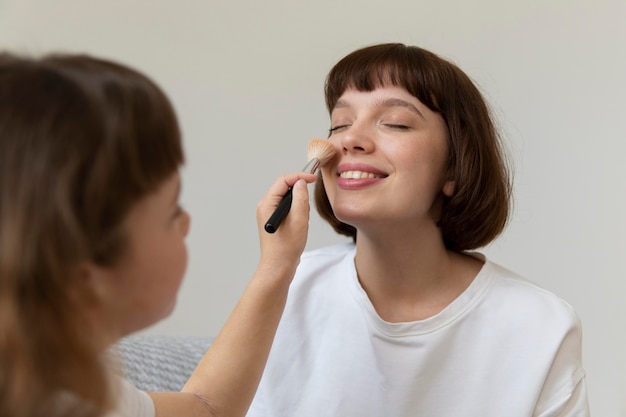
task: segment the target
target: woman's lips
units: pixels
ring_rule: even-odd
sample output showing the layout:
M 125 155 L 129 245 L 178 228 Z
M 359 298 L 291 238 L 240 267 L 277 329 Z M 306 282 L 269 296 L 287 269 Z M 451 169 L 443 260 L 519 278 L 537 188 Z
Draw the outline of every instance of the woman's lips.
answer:
M 345 163 L 339 165 L 337 169 L 337 184 L 340 188 L 347 189 L 357 189 L 369 186 L 378 182 L 385 178 L 387 174 L 371 166 L 365 165 L 363 164 Z

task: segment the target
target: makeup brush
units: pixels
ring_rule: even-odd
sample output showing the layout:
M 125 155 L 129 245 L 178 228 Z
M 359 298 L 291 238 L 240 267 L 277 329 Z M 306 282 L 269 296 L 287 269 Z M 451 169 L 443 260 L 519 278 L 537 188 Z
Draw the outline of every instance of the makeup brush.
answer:
M 314 174 L 317 169 L 332 159 L 335 154 L 335 150 L 332 144 L 327 140 L 315 138 L 310 141 L 308 148 L 308 162 L 305 166 L 302 171 Z M 288 213 L 291 207 L 292 201 L 292 188 L 290 187 L 270 218 L 269 218 L 264 227 L 268 233 L 274 233 Z

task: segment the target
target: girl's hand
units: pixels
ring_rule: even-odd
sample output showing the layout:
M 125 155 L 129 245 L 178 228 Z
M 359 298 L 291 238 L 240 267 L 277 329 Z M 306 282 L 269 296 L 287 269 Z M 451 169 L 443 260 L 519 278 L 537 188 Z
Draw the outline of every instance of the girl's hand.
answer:
M 265 268 L 269 268 L 277 272 L 294 271 L 299 262 L 300 257 L 305 247 L 308 233 L 309 215 L 310 210 L 307 183 L 315 182 L 316 175 L 299 172 L 285 175 L 278 178 L 272 185 L 258 204 L 256 213 L 261 250 L 261 265 Z M 293 198 L 291 208 L 289 212 L 276 232 L 271 234 L 264 230 L 264 226 L 290 187 L 292 187 Z

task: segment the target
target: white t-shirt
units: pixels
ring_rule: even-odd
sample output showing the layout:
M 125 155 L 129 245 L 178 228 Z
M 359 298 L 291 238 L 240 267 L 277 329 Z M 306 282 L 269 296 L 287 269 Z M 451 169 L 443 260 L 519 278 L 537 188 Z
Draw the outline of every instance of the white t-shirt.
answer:
M 115 409 L 107 413 L 105 417 L 155 417 L 155 409 L 153 401 L 147 393 L 138 389 L 128 381 L 120 377 L 111 375 L 114 391 L 112 395 L 115 400 L 117 405 Z M 76 395 L 64 392 L 58 396 L 58 406 L 60 412 L 54 415 L 63 415 L 69 411 L 66 410 L 74 410 L 80 401 Z
M 445 309 L 433 317 L 415 322 L 389 323 L 380 318 L 358 281 L 354 264 L 355 247 L 351 244 L 342 244 L 304 253 L 291 287 L 287 304 L 260 386 L 247 417 L 312 417 L 335 416 L 360 417 L 443 417 L 478 416 L 482 417 L 589 416 L 584 372 L 581 363 L 581 327 L 575 312 L 561 299 L 496 264 L 486 260 L 480 272 L 467 289 Z
M 118 408 L 113 412 L 108 414 L 107 417 L 155 417 L 155 408 L 152 400 L 147 393 L 138 389 L 125 379 L 120 379 L 119 383 L 117 387 L 119 391 L 116 397 L 118 400 Z

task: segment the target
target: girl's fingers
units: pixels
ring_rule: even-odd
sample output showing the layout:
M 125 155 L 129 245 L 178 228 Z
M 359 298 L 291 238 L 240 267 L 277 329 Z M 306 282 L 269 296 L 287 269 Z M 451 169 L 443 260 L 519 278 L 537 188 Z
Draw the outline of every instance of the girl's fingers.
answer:
M 271 215 L 290 188 L 299 180 L 303 180 L 304 184 L 314 182 L 317 177 L 313 174 L 298 172 L 281 176 L 271 185 L 265 195 L 258 204 L 257 211 L 258 215 L 262 218 Z
M 307 184 L 304 179 L 299 179 L 294 185 L 292 191 L 293 196 L 292 201 L 292 211 L 299 213 L 305 210 L 308 215 L 309 201 L 309 195 L 308 191 Z

